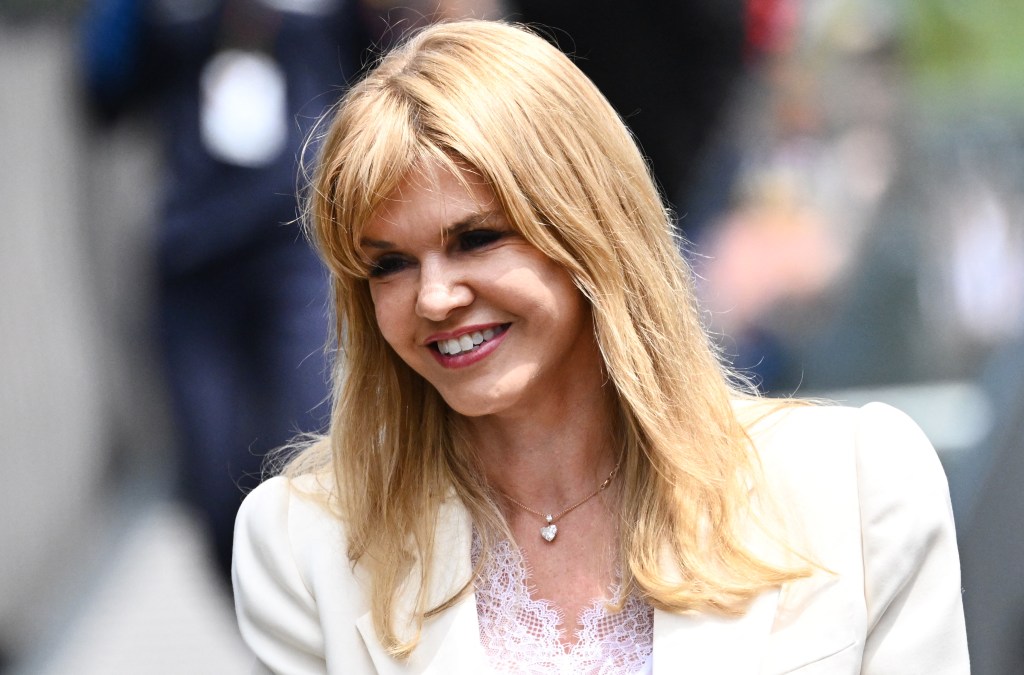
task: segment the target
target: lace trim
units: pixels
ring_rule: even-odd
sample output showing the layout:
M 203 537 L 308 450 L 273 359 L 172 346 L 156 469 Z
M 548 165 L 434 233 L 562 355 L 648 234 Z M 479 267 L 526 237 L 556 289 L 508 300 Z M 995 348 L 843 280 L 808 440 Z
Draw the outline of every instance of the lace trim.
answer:
M 609 613 L 604 599 L 597 599 L 580 614 L 576 642 L 570 646 L 563 645 L 562 615 L 549 601 L 532 599 L 527 581 L 529 575 L 526 563 L 520 551 L 511 542 L 501 541 L 490 551 L 486 565 L 474 584 L 481 643 L 495 671 L 499 673 L 536 674 L 565 673 L 593 675 L 624 675 L 644 672 L 652 654 L 653 642 L 653 609 L 634 594 L 627 598 L 620 612 Z M 480 558 L 482 545 L 475 531 L 471 548 L 474 567 Z M 614 585 L 610 596 L 615 602 L 620 598 L 621 587 Z

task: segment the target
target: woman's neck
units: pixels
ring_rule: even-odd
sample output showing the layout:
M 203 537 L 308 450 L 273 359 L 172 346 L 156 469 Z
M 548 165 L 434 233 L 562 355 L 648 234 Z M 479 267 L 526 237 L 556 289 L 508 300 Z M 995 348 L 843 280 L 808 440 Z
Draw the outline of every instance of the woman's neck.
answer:
M 537 509 L 555 509 L 592 491 L 606 478 L 619 459 L 620 445 L 617 441 L 615 405 L 607 387 L 597 387 L 588 395 L 555 407 L 547 406 L 514 419 L 491 417 L 466 419 L 467 439 L 472 443 L 490 485 L 505 495 Z

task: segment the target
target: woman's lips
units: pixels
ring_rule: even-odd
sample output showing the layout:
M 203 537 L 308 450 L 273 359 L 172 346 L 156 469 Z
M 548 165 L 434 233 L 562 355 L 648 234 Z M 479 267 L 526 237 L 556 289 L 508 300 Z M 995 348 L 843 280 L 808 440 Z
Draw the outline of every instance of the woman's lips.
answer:
M 430 345 L 431 352 L 438 361 L 446 367 L 454 368 L 467 366 L 477 362 L 495 350 L 508 331 L 509 324 L 501 324 L 464 332 L 457 336 L 435 340 Z

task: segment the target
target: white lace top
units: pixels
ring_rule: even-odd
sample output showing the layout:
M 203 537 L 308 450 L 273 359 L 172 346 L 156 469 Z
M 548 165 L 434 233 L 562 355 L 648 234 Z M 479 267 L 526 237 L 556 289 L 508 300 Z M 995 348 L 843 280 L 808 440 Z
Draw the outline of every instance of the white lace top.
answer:
M 599 598 L 580 615 L 576 642 L 570 646 L 564 646 L 561 638 L 564 633 L 562 614 L 547 600 L 536 600 L 530 595 L 527 564 L 519 550 L 512 542 L 502 541 L 491 551 L 487 564 L 474 583 L 481 642 L 496 673 L 534 674 L 631 675 L 651 672 L 653 628 L 653 609 L 633 594 L 625 602 L 620 612 L 609 613 L 605 598 Z M 471 556 L 475 567 L 481 553 L 481 542 L 474 531 Z M 620 589 L 614 586 L 610 598 L 618 601 Z

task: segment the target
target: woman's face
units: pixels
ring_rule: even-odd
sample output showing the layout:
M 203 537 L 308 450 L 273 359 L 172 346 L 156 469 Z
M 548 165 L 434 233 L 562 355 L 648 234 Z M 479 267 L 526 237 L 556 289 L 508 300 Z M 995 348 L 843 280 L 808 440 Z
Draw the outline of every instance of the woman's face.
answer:
M 477 175 L 463 170 L 462 181 L 446 169 L 432 163 L 410 173 L 369 221 L 359 244 L 371 263 L 369 283 L 379 329 L 400 358 L 433 385 L 454 410 L 469 417 L 523 413 L 560 402 L 579 381 L 593 382 L 585 373 L 601 373 L 599 353 L 595 344 L 589 306 L 565 270 L 528 243 L 508 222 L 495 195 Z

